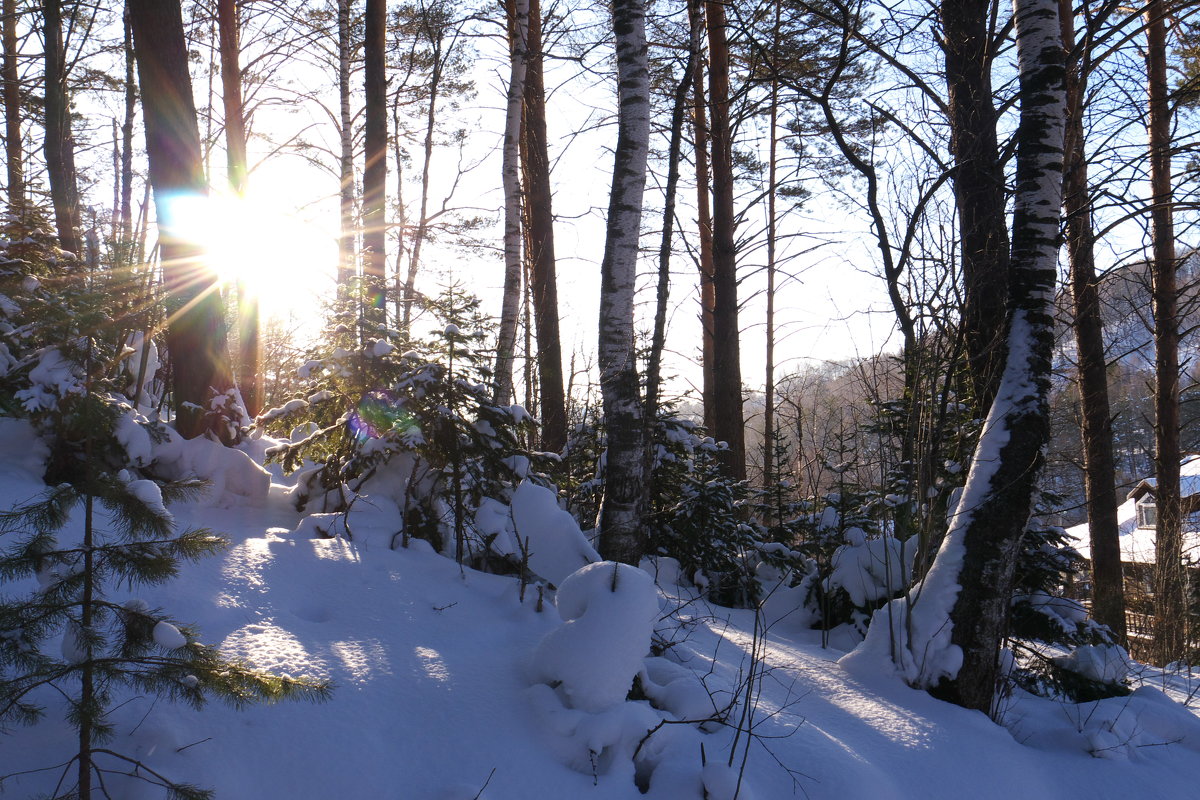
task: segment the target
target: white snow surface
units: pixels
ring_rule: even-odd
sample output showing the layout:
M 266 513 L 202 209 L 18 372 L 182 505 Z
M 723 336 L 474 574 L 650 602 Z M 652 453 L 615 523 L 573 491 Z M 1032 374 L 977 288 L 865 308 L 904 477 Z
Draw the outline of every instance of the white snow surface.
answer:
M 526 480 L 516 488 L 511 503 L 513 528 L 522 543 L 528 540 L 529 566 L 534 573 L 556 585 L 560 585 L 570 575 L 584 565 L 599 561 L 600 557 L 588 542 L 570 513 L 559 508 L 555 492 Z
M 703 796 L 729 798 L 741 766 L 744 735 L 728 768 L 735 732 L 725 725 L 666 724 L 646 740 L 634 771 L 631 753 L 664 716 L 689 717 L 726 704 L 747 668 L 755 621 L 751 611 L 714 608 L 666 581 L 671 569 L 661 570 L 658 590 L 635 578 L 633 610 L 665 604 L 653 623 L 659 641 L 671 642 L 657 659 L 638 654 L 653 708 L 644 700 L 623 701 L 597 714 L 566 707 L 550 685 L 529 683 L 528 667 L 544 638 L 567 626 L 550 606 L 538 614 L 534 592 L 520 602 L 516 578 L 465 571 L 423 546 L 391 550 L 379 538 L 318 538 L 297 531 L 301 517 L 287 504 L 286 486 L 275 484 L 261 506 L 184 503 L 170 507 L 182 527 L 206 526 L 227 536 L 233 545 L 221 555 L 181 567 L 179 577 L 159 587 L 112 587 L 110 601 L 163 611 L 200 629 L 200 640 L 264 668 L 333 679 L 335 692 L 327 704 L 285 703 L 237 712 L 216 701 L 199 711 L 134 692 L 117 691 L 108 721 L 114 725 L 113 746 L 174 779 L 208 787 L 227 800 L 321 800 L 338 797 L 413 800 L 574 800 L 701 800 Z M 837 650 L 821 649 L 819 632 L 782 624 L 769 628 L 762 649 L 766 670 L 751 721 L 761 738 L 752 741 L 738 798 L 834 800 L 985 800 L 1194 796 L 1200 765 L 1200 722 L 1195 715 L 1200 678 L 1135 667 L 1133 696 L 1074 706 L 1016 694 L 1004 710 L 1007 728 L 909 687 L 886 669 L 843 669 Z M 47 719 L 33 727 L 16 727 L 0 741 L 0 775 L 67 762 L 75 744 L 59 693 L 46 689 Z M 0 509 L 28 501 L 44 489 L 33 435 L 24 422 L 0 420 Z M 58 772 L 7 778 L 4 797 L 25 798 L 52 792 Z M 580 598 L 587 601 L 586 620 L 607 599 L 588 577 L 578 593 L 565 580 L 559 607 L 574 612 Z M 124 800 L 158 800 L 162 791 L 112 775 L 108 791 Z M 0 591 L 13 596 L 38 588 L 33 579 L 6 582 Z M 608 660 L 595 642 L 577 656 Z M 582 574 L 602 579 L 612 565 L 597 564 Z M 595 777 L 586 746 L 601 746 Z M 639 773 L 648 783 L 646 795 L 634 783 Z M 702 743 L 709 767 L 699 764 Z

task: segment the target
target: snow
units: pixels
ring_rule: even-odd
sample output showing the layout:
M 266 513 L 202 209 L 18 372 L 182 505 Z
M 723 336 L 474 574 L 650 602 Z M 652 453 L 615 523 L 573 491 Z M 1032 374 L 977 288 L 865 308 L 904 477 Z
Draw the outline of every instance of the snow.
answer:
M 560 689 L 569 707 L 591 712 L 605 711 L 623 702 L 649 648 L 654 622 L 659 612 L 658 597 L 654 582 L 647 573 L 637 568 L 613 562 L 597 562 L 581 568 L 566 578 L 557 592 L 555 604 L 565 624 L 547 635 L 534 653 L 532 671 L 535 679 Z
M 539 613 L 529 595 L 521 603 L 517 578 L 463 570 L 418 541 L 394 551 L 383 542 L 396 512 L 376 495 L 356 500 L 349 515 L 353 538 L 312 537 L 288 502 L 287 485 L 275 482 L 260 505 L 177 503 L 169 508 L 181 528 L 208 527 L 230 538 L 231 548 L 215 557 L 182 565 L 180 576 L 159 587 L 113 587 L 110 601 L 143 614 L 158 607 L 199 630 L 199 640 L 265 669 L 330 678 L 336 689 L 326 704 L 286 703 L 237 711 L 215 702 L 200 710 L 131 692 L 118 692 L 108 718 L 120 748 L 172 779 L 196 783 L 226 798 L 375 798 L 522 800 L 536 797 L 599 800 L 701 800 L 705 797 L 771 799 L 984 800 L 1193 796 L 1200 760 L 1195 678 L 1133 665 L 1133 695 L 1075 706 L 1015 693 L 1004 708 L 1004 726 L 914 690 L 883 668 L 847 669 L 794 614 L 774 624 L 747 611 L 716 608 L 673 584 L 670 560 L 654 560 L 658 585 L 643 571 L 596 562 L 561 580 L 554 607 Z M 0 775 L 67 762 L 77 739 L 65 721 L 61 695 L 47 688 L 48 717 L 35 727 L 15 728 L 0 747 Z M 0 507 L 7 508 L 37 496 L 45 453 L 27 423 L 0 418 Z M 52 793 L 57 774 L 38 773 L 5 779 L 6 797 L 23 798 Z M 683 722 L 713 716 L 743 692 L 753 662 L 758 703 L 735 706 L 726 723 Z M 117 776 L 109 788 L 114 797 L 149 800 L 163 794 Z M 1102 670 L 1117 667 L 1119 653 L 1079 656 Z M 156 626 L 157 645 L 179 644 L 171 629 Z M 31 580 L 4 584 L 5 595 L 37 588 Z M 744 712 L 757 736 L 734 738 Z M 508 504 L 494 497 L 493 521 L 502 525 Z M 636 676 L 646 699 L 626 695 Z M 619 572 L 618 592 L 610 591 L 613 570 Z
M 589 543 L 570 513 L 559 508 L 556 495 L 550 490 L 525 479 L 517 488 L 511 501 L 513 529 L 522 546 L 528 541 L 529 567 L 537 575 L 556 585 L 561 585 L 564 580 L 582 566 L 600 560 L 599 555 Z
M 158 621 L 153 630 L 153 638 L 156 644 L 161 647 L 168 650 L 175 650 L 186 646 L 187 640 L 180 630 L 171 623 L 164 621 Z

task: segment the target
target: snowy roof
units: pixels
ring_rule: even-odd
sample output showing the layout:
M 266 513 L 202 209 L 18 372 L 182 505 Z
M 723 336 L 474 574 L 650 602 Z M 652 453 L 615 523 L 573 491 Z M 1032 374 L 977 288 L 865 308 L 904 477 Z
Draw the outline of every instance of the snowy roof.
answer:
M 1200 454 L 1187 455 L 1181 462 L 1180 469 L 1180 495 L 1184 498 L 1200 494 Z M 1139 482 L 1127 497 L 1137 498 L 1149 491 L 1153 491 L 1157 486 L 1156 478 L 1149 477 Z
M 1136 522 L 1136 498 L 1132 497 L 1118 507 L 1117 512 L 1122 561 L 1133 563 L 1154 563 L 1156 531 L 1154 529 L 1138 528 Z M 1185 515 L 1184 520 L 1184 538 L 1183 547 L 1185 559 L 1200 560 L 1200 514 L 1194 513 Z M 1074 539 L 1074 545 L 1085 558 L 1090 558 L 1090 537 L 1088 523 L 1084 523 L 1067 529 L 1068 536 Z

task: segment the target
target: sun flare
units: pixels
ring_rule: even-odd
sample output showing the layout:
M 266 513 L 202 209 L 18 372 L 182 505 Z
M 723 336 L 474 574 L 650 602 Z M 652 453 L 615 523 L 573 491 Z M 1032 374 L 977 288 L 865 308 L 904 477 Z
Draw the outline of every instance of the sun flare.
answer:
M 207 197 L 180 198 L 175 202 L 176 233 L 203 246 L 208 265 L 223 283 L 240 285 L 260 300 L 264 321 L 274 316 L 285 321 L 292 317 L 302 318 L 318 313 L 320 301 L 332 290 L 337 256 L 336 241 L 321 222 L 294 209 L 283 198 L 251 194 L 243 197 L 215 193 Z

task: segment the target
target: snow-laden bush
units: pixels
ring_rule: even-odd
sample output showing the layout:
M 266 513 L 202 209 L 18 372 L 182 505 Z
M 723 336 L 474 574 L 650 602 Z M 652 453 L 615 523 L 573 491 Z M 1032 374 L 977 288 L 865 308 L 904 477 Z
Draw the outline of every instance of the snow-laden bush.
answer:
M 416 345 L 401 342 L 393 331 L 350 348 L 337 346 L 302 366 L 300 378 L 305 382 L 302 395 L 259 416 L 257 426 L 290 439 L 266 452 L 288 472 L 299 471 L 293 498 L 297 509 L 328 513 L 346 511 L 362 494 L 385 499 L 399 508 L 403 525 L 394 532 L 398 543 L 413 537 L 427 540 L 438 550 L 475 565 L 518 569 L 522 558 L 516 541 L 506 542 L 505 527 L 497 524 L 495 510 L 507 506 L 514 488 L 525 478 L 534 476 L 542 458 L 520 445 L 533 420 L 523 408 L 493 402 L 482 329 L 468 332 L 467 322 L 479 323 L 476 300 L 451 291 L 441 307 L 444 325 L 427 341 Z

